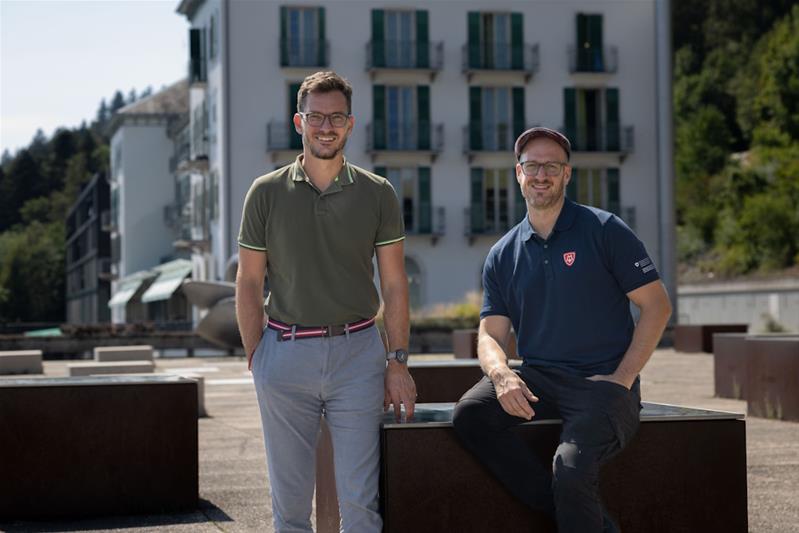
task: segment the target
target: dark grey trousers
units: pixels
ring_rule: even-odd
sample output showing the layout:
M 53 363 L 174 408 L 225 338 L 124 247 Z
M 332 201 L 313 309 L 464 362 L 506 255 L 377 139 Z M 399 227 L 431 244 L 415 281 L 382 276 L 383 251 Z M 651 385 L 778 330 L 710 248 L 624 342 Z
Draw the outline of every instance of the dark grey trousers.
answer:
M 455 407 L 453 426 L 462 443 L 517 497 L 529 507 L 546 512 L 556 519 L 559 531 L 586 533 L 616 530 L 600 501 L 598 483 L 600 466 L 623 448 L 635 434 L 639 426 L 640 384 L 638 379 L 631 390 L 611 382 L 603 381 L 596 382 L 552 368 L 523 366 L 516 370 L 539 401 L 532 406 L 536 413 L 534 419 L 562 418 L 560 441 L 550 468 L 540 462 L 522 440 L 510 429 L 526 421 L 508 414 L 501 407 L 491 381 L 485 377 L 464 395 Z

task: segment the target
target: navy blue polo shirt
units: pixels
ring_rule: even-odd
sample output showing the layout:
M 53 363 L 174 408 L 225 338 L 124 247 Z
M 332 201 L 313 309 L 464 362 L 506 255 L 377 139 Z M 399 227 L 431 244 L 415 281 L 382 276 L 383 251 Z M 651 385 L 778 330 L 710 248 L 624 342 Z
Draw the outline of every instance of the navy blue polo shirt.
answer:
M 488 253 L 483 272 L 484 298 L 481 316 L 501 315 L 509 318 L 516 332 L 518 352 L 526 364 L 557 367 L 583 376 L 614 373 L 631 342 L 634 326 L 627 293 L 658 279 L 659 275 L 643 244 L 623 221 L 609 212 L 575 203 L 567 198 L 551 234 L 546 241 L 535 233 L 527 217 L 499 240 Z

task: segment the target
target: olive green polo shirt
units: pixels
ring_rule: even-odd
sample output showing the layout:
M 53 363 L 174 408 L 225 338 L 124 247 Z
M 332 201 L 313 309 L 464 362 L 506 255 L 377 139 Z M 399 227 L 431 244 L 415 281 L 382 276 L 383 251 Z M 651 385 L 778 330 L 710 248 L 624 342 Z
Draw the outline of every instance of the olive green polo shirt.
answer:
M 324 192 L 320 192 L 305 174 L 300 155 L 294 163 L 255 179 L 245 198 L 238 243 L 241 247 L 267 252 L 267 273 L 270 290 L 265 306 L 267 316 L 286 323 L 305 326 L 338 325 L 376 316 L 379 306 L 379 298 L 374 282 L 373 258 L 375 247 L 404 240 L 404 225 L 398 199 L 390 183 L 385 179 L 345 161 L 340 173 Z

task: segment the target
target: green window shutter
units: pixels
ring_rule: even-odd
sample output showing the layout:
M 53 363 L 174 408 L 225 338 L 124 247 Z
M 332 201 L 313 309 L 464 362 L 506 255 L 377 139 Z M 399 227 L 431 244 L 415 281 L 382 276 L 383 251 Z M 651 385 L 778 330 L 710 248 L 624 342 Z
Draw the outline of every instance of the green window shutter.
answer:
M 288 66 L 288 8 L 285 6 L 281 6 L 280 11 L 280 62 L 281 66 Z
M 620 150 L 620 134 L 619 111 L 619 92 L 617 88 L 609 88 L 605 90 L 607 123 L 606 126 L 606 149 L 609 151 L 616 151 Z
M 417 171 L 418 173 L 418 189 L 419 193 L 418 216 L 418 223 L 417 232 L 424 234 L 428 234 L 432 232 L 432 216 L 430 167 L 419 167 Z
M 385 85 L 373 85 L 373 148 L 377 150 L 385 149 L 386 143 L 386 132 L 385 107 L 386 103 L 385 98 Z
M 577 36 L 576 45 L 576 65 L 578 71 L 585 71 L 590 70 L 589 65 L 590 65 L 589 54 L 591 49 L 585 45 L 591 46 L 588 40 L 588 16 L 584 14 L 577 14 L 576 21 L 576 32 Z
M 484 230 L 484 224 L 483 187 L 483 168 L 475 167 L 471 169 L 471 189 L 470 234 L 481 234 Z
M 480 12 L 468 12 L 467 16 L 468 28 L 468 39 L 467 43 L 468 63 L 470 68 L 480 68 Z
M 571 177 L 566 189 L 566 195 L 570 200 L 574 201 L 578 201 L 578 188 L 579 170 L 576 168 L 572 168 Z
M 429 68 L 430 64 L 430 51 L 429 32 L 428 11 L 424 10 L 418 10 L 415 12 L 416 24 L 416 64 L 417 68 Z
M 372 65 L 375 67 L 385 67 L 385 48 L 384 25 L 384 11 L 379 9 L 373 9 L 371 12 L 372 38 Z
M 469 146 L 471 150 L 480 150 L 482 147 L 482 126 L 481 103 L 481 88 L 473 86 L 469 88 L 470 96 Z
M 430 108 L 430 90 L 429 86 L 417 86 L 417 105 L 418 149 L 423 150 L 427 150 L 431 149 L 431 131 Z
M 511 13 L 511 68 L 515 70 L 520 70 L 524 68 L 524 49 L 523 26 L 523 17 L 521 13 Z
M 620 205 L 620 177 L 618 168 L 608 168 L 606 172 L 607 180 L 607 204 L 606 209 L 620 217 L 621 214 Z
M 514 131 L 512 140 L 515 140 L 526 128 L 525 105 L 525 96 L 524 87 L 514 87 L 512 91 L 513 127 Z
M 383 166 L 378 166 L 374 167 L 374 173 L 382 177 L 388 178 L 387 177 L 387 167 Z
M 590 70 L 600 72 L 604 71 L 603 58 L 603 44 L 602 31 L 603 19 L 602 15 L 588 15 L 588 41 L 590 44 L 588 49 L 590 53 Z
M 293 117 L 297 109 L 297 96 L 301 85 L 297 83 L 293 83 L 289 85 L 288 96 L 288 121 L 289 149 L 302 149 L 302 139 L 301 135 L 297 133 L 293 123 Z
M 326 40 L 326 30 L 325 26 L 326 22 L 325 11 L 325 7 L 318 7 L 318 41 L 317 45 L 318 63 L 319 66 L 327 66 L 328 64 Z
M 564 120 L 565 134 L 571 143 L 572 145 L 572 151 L 579 150 L 577 139 L 576 116 L 576 92 L 574 88 L 564 88 Z

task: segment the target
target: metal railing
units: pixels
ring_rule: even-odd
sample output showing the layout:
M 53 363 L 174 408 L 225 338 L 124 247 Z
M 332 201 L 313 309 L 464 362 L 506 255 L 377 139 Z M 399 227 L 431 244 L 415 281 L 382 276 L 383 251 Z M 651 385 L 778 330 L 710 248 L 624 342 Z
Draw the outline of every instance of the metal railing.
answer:
M 500 221 L 492 221 L 486 220 L 485 209 L 483 206 L 473 206 L 464 208 L 464 235 L 469 238 L 480 235 L 492 235 L 501 234 L 506 232 L 511 228 L 510 214 L 509 209 L 506 216 L 507 220 L 503 223 Z
M 540 62 L 539 46 L 537 43 L 532 45 L 527 44 L 515 45 L 505 42 L 479 42 L 465 44 L 462 48 L 462 68 L 463 72 L 484 71 L 517 71 L 532 74 L 538 71 Z
M 299 68 L 310 67 L 327 67 L 329 64 L 329 43 L 327 40 L 311 39 L 303 39 L 295 40 L 288 38 L 283 38 L 279 40 L 280 52 L 280 63 L 281 67 L 295 67 Z
M 394 123 L 387 121 L 376 121 L 366 125 L 367 152 L 386 151 L 421 151 L 439 153 L 443 150 L 444 138 L 444 124 L 433 124 L 429 121 L 398 123 Z
M 397 41 L 384 40 L 386 41 L 371 41 L 366 44 L 366 70 L 383 69 L 419 69 L 437 71 L 443 69 L 444 42 L 414 41 L 403 40 Z
M 302 150 L 302 140 L 299 134 L 296 133 L 292 122 L 278 121 L 270 121 L 267 126 L 266 136 L 267 134 L 266 150 L 271 152 L 282 150 Z
M 610 124 L 587 131 L 569 128 L 563 128 L 559 129 L 569 138 L 571 144 L 572 152 L 607 152 L 627 154 L 634 152 L 634 126 L 621 126 Z
M 463 149 L 464 153 L 480 152 L 512 152 L 515 140 L 515 137 L 512 124 L 500 123 L 502 124 L 496 124 L 492 127 L 477 127 L 472 124 L 467 125 L 463 127 Z
M 602 48 L 596 47 L 578 47 L 571 44 L 568 48 L 568 53 L 569 69 L 571 73 L 614 73 L 617 71 L 618 59 L 618 49 L 615 45 Z

